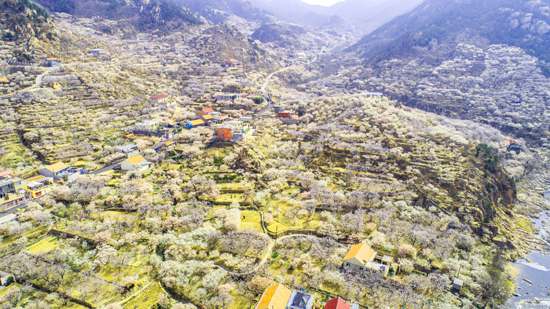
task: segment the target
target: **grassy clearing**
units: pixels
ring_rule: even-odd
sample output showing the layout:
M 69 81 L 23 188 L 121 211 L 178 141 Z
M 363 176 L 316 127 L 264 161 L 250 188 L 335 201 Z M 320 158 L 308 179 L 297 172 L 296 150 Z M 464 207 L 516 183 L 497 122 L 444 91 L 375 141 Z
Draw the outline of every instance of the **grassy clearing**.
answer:
M 118 288 L 114 285 L 110 284 L 106 284 L 94 278 L 81 279 L 79 282 L 72 282 L 68 288 L 61 288 L 62 291 L 77 299 L 83 300 L 91 304 L 95 307 L 101 307 L 112 302 L 120 301 L 122 297 Z
M 98 214 L 97 213 L 97 217 L 102 219 L 104 220 L 108 220 L 118 222 L 126 222 L 131 223 L 137 220 L 137 218 L 136 214 L 118 211 L 104 211 Z
M 250 204 L 250 201 L 247 201 L 245 196 L 244 194 L 236 193 L 232 193 L 230 194 L 221 194 L 215 198 L 214 197 L 211 201 L 212 203 L 218 205 L 229 205 L 233 203 L 248 204 Z
M 7 295 L 13 291 L 18 291 L 18 290 L 23 292 L 17 300 L 17 302 L 13 307 L 20 308 L 25 308 L 30 306 L 31 301 L 39 299 L 44 300 L 48 295 L 48 294 L 38 290 L 28 287 L 23 290 L 23 286 L 17 283 L 14 283 L 4 288 L 0 288 L 0 304 L 4 304 L 2 299 Z M 48 302 L 49 308 L 79 309 L 85 309 L 86 307 L 80 305 L 75 303 L 70 302 L 66 303 L 67 302 L 60 303 L 58 301 L 54 302 Z
M 101 269 L 97 275 L 102 279 L 109 282 L 118 284 L 123 285 L 126 278 L 134 276 L 138 275 L 137 276 L 136 280 L 132 282 L 137 286 L 142 286 L 146 285 L 149 281 L 149 277 L 147 275 L 150 269 L 147 265 L 147 259 L 143 256 L 137 256 L 130 261 L 128 265 L 120 266 L 114 266 L 109 264 L 101 267 Z
M 36 243 L 30 246 L 26 249 L 27 252 L 33 255 L 43 255 L 48 253 L 58 248 L 59 244 L 57 237 L 49 236 L 42 239 Z
M 289 202 L 280 200 L 269 200 L 267 203 L 267 207 L 273 215 L 273 221 L 269 222 L 267 227 L 271 232 L 280 233 L 292 230 L 300 230 L 304 229 L 311 230 L 315 230 L 319 228 L 321 224 L 320 218 L 317 214 L 307 217 L 297 217 L 299 216 L 288 217 L 287 214 L 293 210 L 297 206 Z
M 162 296 L 166 294 L 158 282 L 154 282 L 149 285 L 142 291 L 138 294 L 133 297 L 131 297 L 128 301 L 123 304 L 123 308 L 128 309 L 149 309 L 156 305 L 159 301 Z
M 47 228 L 44 226 L 39 226 L 37 227 L 29 230 L 25 232 L 21 235 L 17 235 L 13 236 L 3 239 L 1 243 L 0 244 L 0 250 L 6 249 L 8 247 L 22 237 L 24 237 L 31 241 L 38 238 L 42 236 L 47 232 Z
M 229 305 L 228 309 L 245 309 L 252 308 L 255 306 L 254 305 L 251 301 L 251 300 L 244 296 L 239 294 L 238 291 L 232 291 L 231 294 L 232 298 L 233 296 L 233 302 Z
M 245 210 L 241 211 L 241 229 L 244 230 L 252 230 L 260 232 L 263 232 L 261 224 L 261 220 L 260 213 L 256 211 L 250 210 Z
M 243 183 L 222 183 L 218 184 L 218 189 L 222 192 L 244 193 L 245 192 L 253 189 L 253 187 L 251 184 Z

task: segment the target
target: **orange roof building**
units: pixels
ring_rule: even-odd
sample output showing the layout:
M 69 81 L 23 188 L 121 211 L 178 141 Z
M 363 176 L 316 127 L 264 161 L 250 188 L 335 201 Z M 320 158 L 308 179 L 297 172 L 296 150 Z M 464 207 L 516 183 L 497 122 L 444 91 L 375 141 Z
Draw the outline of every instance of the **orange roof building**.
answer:
M 357 244 L 352 246 L 349 250 L 344 258 L 344 264 L 350 265 L 351 264 L 361 267 L 365 267 L 368 263 L 374 261 L 377 253 L 369 246 L 365 244 L 361 243 L 362 244 Z
M 292 294 L 291 290 L 284 286 L 278 283 L 274 283 L 266 289 L 263 294 L 255 308 L 256 309 L 285 309 L 289 301 Z
M 127 159 L 121 163 L 121 169 L 125 171 L 131 171 L 142 170 L 147 169 L 150 165 L 151 163 L 147 161 L 144 157 L 138 154 L 130 154 Z
M 227 142 L 231 142 L 233 139 L 233 132 L 231 128 L 217 128 L 216 131 L 216 138 L 218 141 Z

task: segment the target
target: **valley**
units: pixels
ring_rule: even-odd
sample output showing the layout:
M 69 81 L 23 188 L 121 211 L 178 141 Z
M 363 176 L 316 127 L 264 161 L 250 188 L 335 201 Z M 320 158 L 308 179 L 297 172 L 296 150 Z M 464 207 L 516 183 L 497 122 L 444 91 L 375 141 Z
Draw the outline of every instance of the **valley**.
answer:
M 1 20 L 0 61 L 0 307 L 5 308 L 328 308 L 333 301 L 360 308 L 436 307 L 463 308 L 529 304 L 529 291 L 544 299 L 545 271 L 529 278 L 528 259 L 548 250 L 547 217 L 538 215 L 548 210 L 549 171 L 548 111 L 550 84 L 539 54 L 514 42 L 445 42 L 445 53 L 422 56 L 396 53 L 370 64 L 369 46 L 409 15 L 397 16 L 395 11 L 361 30 L 284 22 L 266 3 L 258 7 L 247 1 L 62 1 L 0 0 L 0 7 L 22 18 Z M 543 3 L 526 4 L 543 23 L 550 8 Z M 401 13 L 414 15 L 418 3 Z

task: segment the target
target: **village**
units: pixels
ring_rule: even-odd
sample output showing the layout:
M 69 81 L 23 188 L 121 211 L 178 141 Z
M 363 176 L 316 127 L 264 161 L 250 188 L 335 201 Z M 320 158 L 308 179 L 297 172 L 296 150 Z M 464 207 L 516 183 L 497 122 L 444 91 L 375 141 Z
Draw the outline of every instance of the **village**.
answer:
M 478 127 L 404 107 L 376 92 L 341 93 L 289 87 L 290 80 L 308 77 L 307 68 L 314 65 L 324 45 L 308 50 L 291 51 L 298 56 L 287 62 L 288 49 L 266 56 L 265 47 L 227 26 L 202 25 L 161 37 L 151 33 L 106 34 L 97 29 L 112 25 L 99 18 L 75 18 L 62 13 L 56 16 L 62 35 L 60 46 L 40 46 L 44 51 L 56 50 L 56 55 L 38 55 L 40 61 L 25 63 L 12 60 L 9 52 L 15 47 L 3 41 L 0 52 L 4 64 L 0 73 L 0 147 L 0 300 L 7 305 L 27 307 L 37 299 L 54 308 L 178 308 L 189 308 L 326 309 L 430 306 L 440 301 L 458 308 L 479 305 L 494 281 L 488 267 L 500 267 L 497 253 L 529 235 L 530 223 L 525 215 L 504 216 L 509 210 L 498 209 L 495 214 L 477 209 L 481 199 L 487 209 L 492 201 L 478 194 L 491 186 L 511 186 L 508 179 L 499 179 L 494 160 L 499 152 L 511 163 L 528 161 L 530 156 L 524 144 L 483 125 Z M 490 216 L 501 216 L 502 224 L 484 225 Z

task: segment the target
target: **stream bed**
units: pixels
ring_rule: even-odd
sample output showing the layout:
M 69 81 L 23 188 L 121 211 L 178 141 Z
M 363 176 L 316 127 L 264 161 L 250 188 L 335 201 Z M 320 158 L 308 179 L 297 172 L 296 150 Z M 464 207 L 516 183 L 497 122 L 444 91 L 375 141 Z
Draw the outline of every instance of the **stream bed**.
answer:
M 514 266 L 518 269 L 519 273 L 516 279 L 516 283 L 517 287 L 516 294 L 506 305 L 507 308 L 519 308 L 523 309 L 540 308 L 550 309 L 550 249 L 543 251 L 533 251 L 525 258 L 514 263 Z M 539 237 L 549 243 L 550 241 L 550 212 L 542 213 L 542 215 L 533 222 L 539 231 Z

